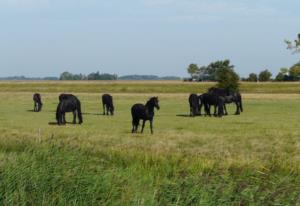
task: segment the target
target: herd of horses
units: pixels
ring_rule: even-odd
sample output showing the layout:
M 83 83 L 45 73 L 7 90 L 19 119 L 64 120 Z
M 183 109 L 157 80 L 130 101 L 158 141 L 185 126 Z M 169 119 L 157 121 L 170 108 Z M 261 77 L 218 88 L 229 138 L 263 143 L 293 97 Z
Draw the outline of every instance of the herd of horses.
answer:
M 236 106 L 236 110 L 235 114 L 238 115 L 242 112 L 243 112 L 242 99 L 241 95 L 239 92 L 228 89 L 218 88 L 213 87 L 208 90 L 209 91 L 198 96 L 197 94 L 191 94 L 189 97 L 190 112 L 190 116 L 202 115 L 201 112 L 203 106 L 204 108 L 205 115 L 211 116 L 211 114 L 210 109 L 212 105 L 214 108 L 214 116 L 222 117 L 224 115 L 228 115 L 228 113 L 226 108 L 226 104 L 235 103 Z
M 212 105 L 214 108 L 214 115 L 220 117 L 228 114 L 226 108 L 226 104 L 232 103 L 236 103 L 236 115 L 243 111 L 241 94 L 235 91 L 231 91 L 228 89 L 223 89 L 211 87 L 208 92 L 200 95 L 194 94 L 189 95 L 190 115 L 191 116 L 201 115 L 202 106 L 204 109 L 205 115 L 211 116 L 210 109 Z M 137 133 L 138 129 L 139 123 L 142 119 L 142 124 L 141 133 L 143 133 L 146 121 L 150 121 L 150 130 L 153 135 L 153 123 L 155 107 L 158 111 L 160 109 L 158 97 L 151 97 L 144 105 L 139 103 L 135 104 L 131 107 L 132 123 L 132 133 Z M 73 112 L 73 119 L 72 123 L 75 124 L 77 123 L 76 118 L 78 118 L 78 125 L 83 123 L 81 108 L 81 102 L 75 95 L 71 94 L 59 94 L 59 102 L 57 106 L 56 113 L 56 120 L 58 125 L 62 125 L 66 124 L 65 113 L 69 112 Z M 114 115 L 114 110 L 113 97 L 109 94 L 102 94 L 103 115 Z M 33 95 L 34 107 L 34 112 L 40 112 L 42 108 L 43 103 L 42 102 L 41 96 L 38 92 Z

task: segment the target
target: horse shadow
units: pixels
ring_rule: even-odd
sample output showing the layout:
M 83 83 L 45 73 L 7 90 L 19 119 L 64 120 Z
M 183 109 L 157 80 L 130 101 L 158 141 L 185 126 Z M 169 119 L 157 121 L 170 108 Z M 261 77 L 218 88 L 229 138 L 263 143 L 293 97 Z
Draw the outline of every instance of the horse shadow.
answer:
M 198 116 L 202 116 L 203 115 L 198 115 L 200 114 L 193 116 L 192 116 L 188 114 L 178 114 L 175 116 L 180 117 L 189 117 L 189 118 Z
M 54 125 L 58 126 L 71 125 L 77 125 L 79 124 L 74 124 L 71 122 L 67 122 L 64 124 L 58 125 L 58 123 L 56 122 L 48 122 L 48 125 Z
M 87 113 L 81 113 L 84 115 L 90 115 L 101 116 L 105 116 L 105 114 L 101 113 L 91 113 L 85 112 Z

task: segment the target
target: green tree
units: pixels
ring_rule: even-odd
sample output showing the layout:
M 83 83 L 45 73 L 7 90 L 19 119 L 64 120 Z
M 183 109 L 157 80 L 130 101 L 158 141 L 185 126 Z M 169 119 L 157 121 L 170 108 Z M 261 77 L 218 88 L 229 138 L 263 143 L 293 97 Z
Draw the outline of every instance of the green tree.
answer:
M 280 71 L 275 78 L 276 81 L 287 81 L 289 77 L 288 78 L 289 73 L 289 69 L 287 68 L 281 68 Z
M 191 75 L 192 79 L 194 75 L 198 72 L 199 72 L 199 68 L 197 64 L 192 63 L 192 64 L 189 65 L 187 69 L 187 72 Z
M 300 63 L 298 63 L 294 65 L 290 68 L 289 73 L 291 80 L 295 80 L 293 81 L 299 80 L 300 74 Z
M 272 73 L 270 71 L 266 70 L 262 71 L 259 73 L 259 81 L 263 82 L 268 81 L 272 80 L 271 79 Z
M 219 69 L 229 68 L 233 69 L 235 67 L 232 65 L 230 65 L 230 60 L 224 60 L 222 61 L 218 61 L 210 63 L 206 68 L 206 73 L 209 77 L 209 80 L 214 81 L 218 81 L 217 74 Z
M 285 77 L 286 76 L 282 73 L 280 72 L 276 75 L 275 80 L 276 81 L 284 81 Z
M 228 60 L 224 60 L 226 61 L 221 61 L 215 62 L 221 66 L 218 68 L 216 68 L 215 77 L 217 82 L 217 87 L 222 88 L 227 88 L 231 90 L 238 90 L 239 86 L 239 75 L 233 70 L 234 66 L 232 65 L 230 65 L 230 61 Z
M 73 80 L 74 79 L 74 75 L 71 73 L 67 71 L 66 71 L 61 74 L 59 79 L 62 80 Z
M 247 79 L 247 81 L 253 82 L 257 82 L 258 81 L 258 77 L 257 74 L 253 73 L 250 73 Z

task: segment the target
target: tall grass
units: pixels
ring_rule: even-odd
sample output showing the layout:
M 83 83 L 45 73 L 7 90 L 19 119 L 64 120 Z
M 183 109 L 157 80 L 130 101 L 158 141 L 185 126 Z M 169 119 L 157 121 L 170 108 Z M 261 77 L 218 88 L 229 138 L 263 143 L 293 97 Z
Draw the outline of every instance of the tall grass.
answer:
M 231 164 L 225 166 L 220 162 L 213 160 L 209 161 L 194 155 L 188 157 L 182 154 L 170 153 L 164 156 L 136 150 L 126 151 L 105 150 L 95 154 L 90 152 L 71 149 L 66 146 L 60 147 L 58 143 L 51 143 L 27 148 L 14 159 L 5 163 L 1 169 L 0 201 L 1 205 L 294 205 L 300 202 L 300 178 L 299 171 L 292 167 L 286 167 L 282 165 L 282 160 L 278 160 L 275 155 L 262 167 L 251 164 L 241 165 Z

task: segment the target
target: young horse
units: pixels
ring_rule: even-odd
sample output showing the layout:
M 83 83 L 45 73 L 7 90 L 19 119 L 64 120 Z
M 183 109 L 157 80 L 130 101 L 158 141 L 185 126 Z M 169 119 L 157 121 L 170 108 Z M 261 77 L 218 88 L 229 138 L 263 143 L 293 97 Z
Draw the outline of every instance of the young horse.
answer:
M 105 107 L 106 109 L 106 115 L 109 115 L 109 111 L 111 115 L 114 115 L 114 110 L 113 99 L 111 95 L 109 94 L 103 94 L 102 97 L 103 113 L 104 116 L 105 114 Z
M 236 104 L 236 110 L 235 114 L 238 115 L 241 113 L 239 112 L 243 112 L 242 99 L 241 95 L 240 93 L 236 91 L 232 91 L 228 89 L 225 89 L 212 87 L 212 88 L 209 89 L 208 93 L 218 96 L 224 97 L 223 102 L 224 100 L 224 105 L 225 115 L 227 115 L 227 110 L 225 104 L 234 103 Z
M 71 94 L 61 94 L 59 97 L 60 102 L 59 103 L 57 107 L 56 114 L 56 118 L 58 125 L 65 124 L 66 122 L 65 117 L 65 113 L 68 112 L 73 112 L 73 124 L 76 124 L 76 113 L 77 113 L 79 121 L 78 123 L 80 124 L 83 122 L 81 110 L 81 104 L 78 98 L 75 96 Z
M 39 93 L 35 93 L 33 96 L 34 106 L 34 112 L 38 112 L 41 111 L 42 107 L 43 103 L 42 105 L 41 96 Z
M 190 94 L 189 98 L 190 112 L 190 116 L 194 117 L 195 116 L 199 114 L 199 99 L 197 95 L 198 94 Z M 201 112 L 200 113 L 201 115 Z
M 137 131 L 140 119 L 144 120 L 143 121 L 141 132 L 142 134 L 143 132 L 145 124 L 145 123 L 148 119 L 150 122 L 150 126 L 151 134 L 153 134 L 153 125 L 154 109 L 155 107 L 158 111 L 160 109 L 158 97 L 152 97 L 147 101 L 146 105 L 141 104 L 137 104 L 133 105 L 131 109 L 132 119 L 132 133 L 137 133 Z

